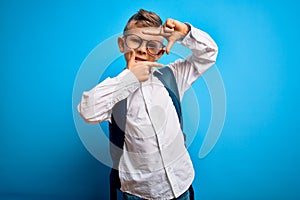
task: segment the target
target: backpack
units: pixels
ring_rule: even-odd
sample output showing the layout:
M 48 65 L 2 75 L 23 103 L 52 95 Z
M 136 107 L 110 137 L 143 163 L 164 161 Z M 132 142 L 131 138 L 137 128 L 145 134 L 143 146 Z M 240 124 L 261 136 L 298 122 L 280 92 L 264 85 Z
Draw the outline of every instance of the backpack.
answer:
M 127 99 L 124 99 L 115 105 L 112 110 L 112 118 L 111 123 L 109 123 L 110 152 L 113 163 L 113 167 L 111 168 L 110 179 L 110 200 L 117 200 L 117 191 L 122 187 L 120 182 L 118 169 L 120 158 L 122 155 L 123 151 L 122 151 L 124 143 L 125 135 L 125 131 L 124 133 L 126 123 L 127 105 Z M 161 81 L 168 92 L 171 98 L 175 108 L 181 128 L 183 131 L 183 126 L 182 113 L 179 92 L 177 86 L 176 80 L 172 71 L 169 67 L 165 67 L 158 70 L 162 73 L 154 71 L 154 75 Z M 194 200 L 194 192 L 192 186 L 189 189 L 190 195 L 190 199 Z

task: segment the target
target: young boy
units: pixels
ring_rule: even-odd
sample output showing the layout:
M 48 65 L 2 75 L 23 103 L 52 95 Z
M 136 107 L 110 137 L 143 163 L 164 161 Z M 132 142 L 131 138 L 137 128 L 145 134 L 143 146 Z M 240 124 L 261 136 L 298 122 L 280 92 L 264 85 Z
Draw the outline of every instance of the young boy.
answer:
M 124 199 L 190 199 L 191 187 L 194 177 L 194 169 L 186 147 L 176 109 L 168 91 L 164 85 L 155 74 L 163 65 L 156 62 L 165 52 L 169 54 L 173 44 L 178 41 L 183 45 L 192 50 L 192 54 L 184 60 L 180 59 L 165 66 L 171 69 L 176 81 L 180 99 L 181 100 L 185 92 L 197 78 L 201 76 L 216 60 L 218 50 L 217 46 L 209 35 L 187 23 L 183 23 L 173 19 L 167 19 L 163 25 L 159 16 L 154 13 L 141 9 L 130 18 L 124 29 L 123 36 L 118 38 L 119 49 L 123 53 L 127 64 L 126 68 L 120 74 L 113 78 L 108 78 L 89 91 L 83 93 L 81 102 L 78 106 L 78 110 L 83 118 L 88 123 L 98 123 L 104 121 L 117 124 L 122 132 L 119 136 L 123 142 L 119 144 L 113 143 L 121 148 L 115 167 Z M 121 117 L 126 125 L 119 125 L 115 117 L 124 111 L 119 110 L 115 113 L 116 108 L 120 102 L 125 102 L 125 117 Z M 167 47 L 162 44 L 165 38 L 168 42 Z M 114 152 L 112 156 L 114 161 Z M 111 132 L 115 129 L 111 128 Z

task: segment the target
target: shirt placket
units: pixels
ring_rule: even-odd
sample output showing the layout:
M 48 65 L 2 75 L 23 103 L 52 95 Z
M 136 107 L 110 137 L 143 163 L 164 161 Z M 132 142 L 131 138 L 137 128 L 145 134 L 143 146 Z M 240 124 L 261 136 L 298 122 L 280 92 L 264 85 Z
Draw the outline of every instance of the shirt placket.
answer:
M 168 155 L 164 155 L 163 150 L 163 142 L 159 136 L 159 131 L 162 129 L 158 127 L 155 127 L 155 123 L 152 123 L 154 120 L 151 114 L 151 109 L 153 105 L 153 100 L 152 102 L 153 94 L 152 96 L 153 86 L 153 80 L 151 77 L 151 79 L 141 84 L 141 89 L 145 104 L 145 108 L 147 113 L 150 120 L 155 133 L 159 154 L 161 157 L 163 166 L 167 176 L 169 182 L 172 189 L 173 194 L 174 196 L 177 190 L 178 192 L 178 185 L 175 179 L 176 178 L 172 176 L 173 172 L 173 168 L 170 166 L 166 166 L 165 161 L 166 163 L 167 158 L 164 158 Z

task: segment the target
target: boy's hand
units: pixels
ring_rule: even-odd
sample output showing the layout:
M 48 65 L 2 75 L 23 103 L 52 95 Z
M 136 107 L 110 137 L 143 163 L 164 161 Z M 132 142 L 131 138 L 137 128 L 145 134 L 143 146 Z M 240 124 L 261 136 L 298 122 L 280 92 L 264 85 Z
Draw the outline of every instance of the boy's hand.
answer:
M 139 82 L 143 82 L 147 80 L 148 80 L 150 73 L 152 67 L 164 67 L 164 65 L 159 63 L 147 61 L 142 61 L 136 62 L 135 59 L 135 52 L 136 51 L 132 50 L 128 53 L 130 54 L 130 58 L 128 62 L 127 63 L 127 68 L 135 75 Z
M 168 18 L 166 21 L 160 29 L 156 30 L 149 30 L 143 31 L 144 34 L 153 35 L 160 35 L 166 38 L 168 42 L 166 49 L 166 53 L 169 54 L 171 49 L 171 48 L 176 41 L 186 36 L 190 30 L 190 28 L 188 25 L 176 20 Z

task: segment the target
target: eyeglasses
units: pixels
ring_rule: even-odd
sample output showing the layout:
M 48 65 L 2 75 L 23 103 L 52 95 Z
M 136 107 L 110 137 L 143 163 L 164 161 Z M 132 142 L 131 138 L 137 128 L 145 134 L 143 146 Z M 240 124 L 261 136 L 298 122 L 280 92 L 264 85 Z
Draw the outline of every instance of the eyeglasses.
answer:
M 128 47 L 132 49 L 137 49 L 142 45 L 144 41 L 146 42 L 146 47 L 148 54 L 152 55 L 152 56 L 160 54 L 163 50 L 164 52 L 164 45 L 160 41 L 154 40 L 146 40 L 142 39 L 142 38 L 134 34 L 129 34 L 124 37 L 125 39 L 125 43 L 127 46 Z

